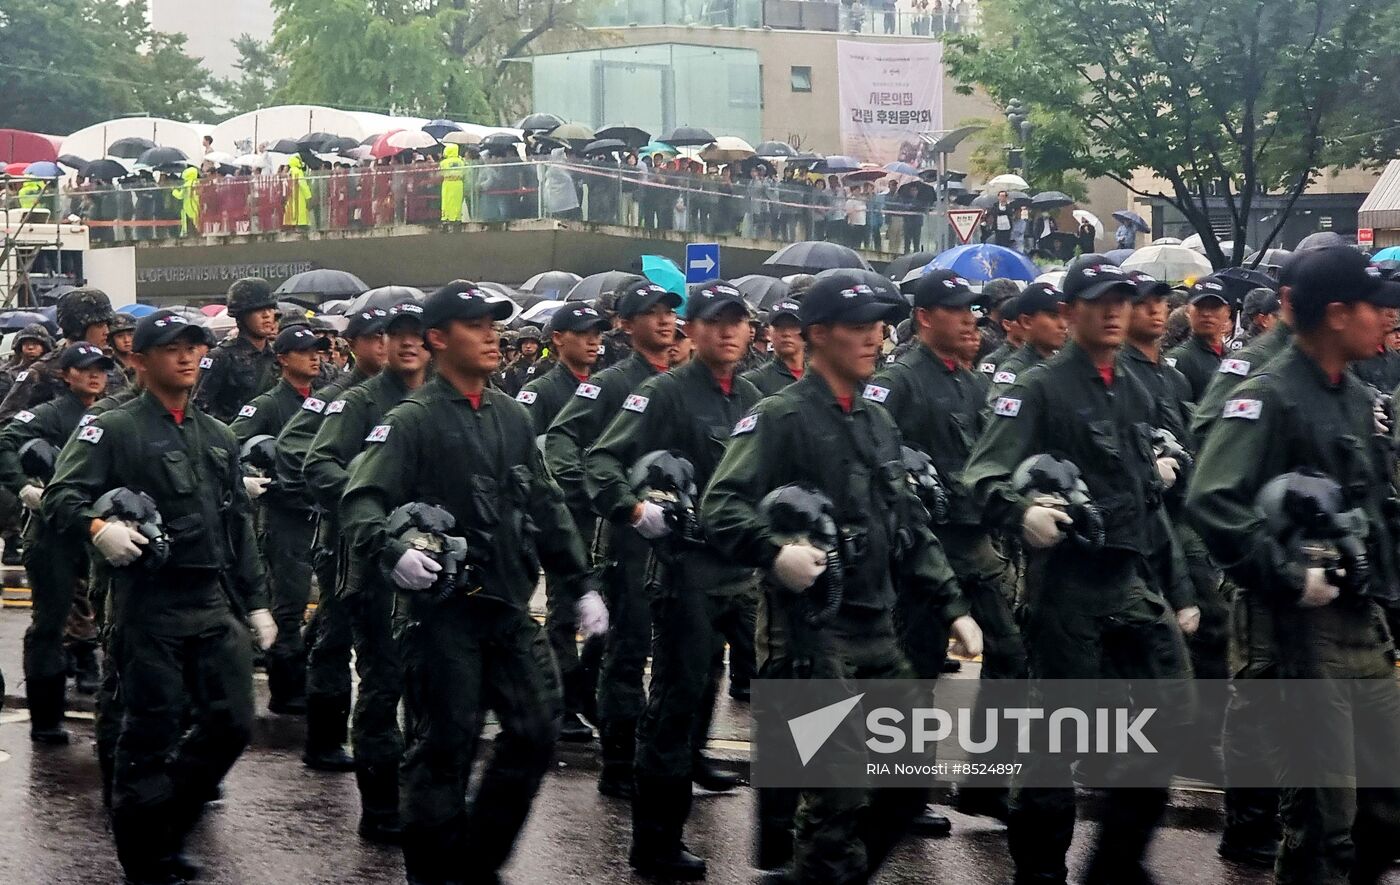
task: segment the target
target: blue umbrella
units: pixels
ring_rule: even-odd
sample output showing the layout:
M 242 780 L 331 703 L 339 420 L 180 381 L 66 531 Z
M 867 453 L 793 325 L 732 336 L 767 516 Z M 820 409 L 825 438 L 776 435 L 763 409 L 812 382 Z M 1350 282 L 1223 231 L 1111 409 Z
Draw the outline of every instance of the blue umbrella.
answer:
M 462 131 L 461 125 L 453 121 L 445 119 L 437 119 L 429 122 L 422 127 L 422 130 L 433 136 L 440 141 L 447 133 L 452 132 Z
M 1129 248 L 1127 249 L 1116 249 L 1103 253 L 1108 260 L 1116 265 L 1120 265 L 1137 250 Z
M 1003 278 L 1031 282 L 1041 273 L 1036 265 L 1025 256 L 1013 250 L 991 244 L 970 244 L 956 247 L 943 253 L 925 266 L 924 272 L 941 269 L 953 270 L 972 282 L 986 282 L 994 279 Z
M 892 174 L 905 175 L 915 177 L 919 177 L 919 170 L 908 163 L 900 162 L 892 162 L 883 167 L 884 171 Z
M 1116 220 L 1133 228 L 1142 233 L 1151 233 L 1151 228 L 1147 221 L 1138 213 L 1128 210 L 1122 210 L 1113 212 L 1112 217 Z
M 653 282 L 678 295 L 684 300 L 686 296 L 686 282 L 685 275 L 674 262 L 667 258 L 655 255 L 642 255 L 641 262 L 643 275 Z
M 13 310 L 0 313 L 0 333 L 6 333 L 19 332 L 28 325 L 35 324 L 49 326 L 49 324 L 41 313 L 27 310 Z
M 25 169 L 24 175 L 36 178 L 49 179 L 57 179 L 63 175 L 60 169 L 55 163 L 47 161 L 38 161 L 29 164 Z
M 824 158 L 814 166 L 813 171 L 835 173 L 841 173 L 857 171 L 861 168 L 860 161 L 853 157 L 841 155 L 832 155 Z
M 679 152 L 675 147 L 667 143 L 658 141 L 654 141 L 642 146 L 637 152 L 639 157 L 652 155 L 658 153 L 670 156 L 676 156 Z
M 117 312 L 121 312 L 136 318 L 140 318 L 148 315 L 158 310 L 154 306 L 138 303 L 133 303 L 117 308 Z
M 1372 256 L 1372 262 L 1378 262 L 1388 260 L 1400 260 L 1400 246 L 1392 246 L 1383 249 Z

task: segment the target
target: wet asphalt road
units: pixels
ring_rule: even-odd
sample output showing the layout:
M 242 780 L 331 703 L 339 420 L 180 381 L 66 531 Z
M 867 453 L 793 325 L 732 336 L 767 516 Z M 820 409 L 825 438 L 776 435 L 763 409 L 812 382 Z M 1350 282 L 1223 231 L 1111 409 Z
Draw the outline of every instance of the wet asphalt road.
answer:
M 230 885 L 348 885 L 402 882 L 401 862 L 394 851 L 362 842 L 355 833 L 358 807 L 353 774 L 312 773 L 300 764 L 301 720 L 266 713 L 266 686 L 259 676 L 259 721 L 254 743 L 226 779 L 224 800 L 211 806 L 191 839 L 190 853 L 207 867 L 202 882 Z M 98 769 L 91 745 L 91 722 L 77 712 L 67 723 L 75 738 L 68 748 L 31 747 L 25 711 L 13 709 L 13 696 L 22 692 L 18 650 L 28 611 L 8 606 L 0 611 L 0 660 L 12 699 L 0 717 L 0 885 L 116 885 L 121 881 L 100 801 Z M 546 779 L 526 829 L 503 878 L 510 883 L 643 883 L 626 865 L 630 821 L 625 804 L 597 795 L 595 746 L 560 745 L 555 772 Z M 1011 870 L 1002 826 L 994 821 L 950 813 L 956 830 L 945 840 L 909 840 L 900 847 L 875 881 L 882 883 L 938 883 L 944 885 L 1010 883 Z M 1182 791 L 1175 794 L 1168 827 L 1159 834 L 1150 861 L 1159 885 L 1262 885 L 1272 877 L 1221 861 L 1214 852 L 1219 826 L 1219 795 L 1214 793 Z M 700 794 L 686 833 L 691 848 L 708 859 L 710 883 L 745 883 L 755 879 L 750 864 L 754 792 L 745 788 L 728 795 Z M 711 754 L 737 764 L 748 757 L 745 716 L 722 696 Z M 1095 823 L 1080 822 L 1071 871 L 1081 870 Z M 1081 806 L 1092 816 L 1091 800 Z

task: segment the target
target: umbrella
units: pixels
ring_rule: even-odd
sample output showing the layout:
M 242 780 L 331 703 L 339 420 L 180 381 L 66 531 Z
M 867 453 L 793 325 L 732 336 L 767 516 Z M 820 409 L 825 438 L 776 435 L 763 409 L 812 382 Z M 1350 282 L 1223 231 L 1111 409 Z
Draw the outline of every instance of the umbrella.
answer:
M 1037 277 L 1033 282 L 1038 283 L 1047 283 L 1057 288 L 1061 288 L 1063 283 L 1064 278 L 1068 271 L 1060 270 L 1046 272 Z
M 298 153 L 301 146 L 294 139 L 283 138 L 278 140 L 266 149 L 269 152 L 291 155 Z
M 586 144 L 596 139 L 596 135 L 593 129 L 581 123 L 573 122 L 563 124 L 548 132 L 549 137 L 554 140 L 564 142 Z
M 1036 209 L 1049 210 L 1059 209 L 1074 204 L 1075 200 L 1062 192 L 1052 191 L 1047 191 L 1035 195 L 1031 200 L 1031 206 Z
M 1212 265 L 1200 254 L 1183 245 L 1149 245 L 1138 250 L 1120 265 L 1125 270 L 1141 270 L 1160 280 L 1175 282 L 1206 275 L 1212 272 Z
M 716 141 L 716 137 L 703 128 L 683 126 L 675 129 L 668 135 L 662 137 L 661 141 L 678 147 L 707 145 Z
M 511 146 L 517 144 L 523 143 L 523 139 L 519 136 L 509 132 L 501 131 L 491 133 L 485 136 L 481 140 L 481 144 L 489 146 Z
M 116 311 L 138 318 L 142 317 L 154 312 L 158 309 L 151 305 L 137 303 L 133 303 L 117 308 Z
M 746 275 L 733 280 L 735 288 L 739 290 L 748 304 L 756 310 L 762 310 L 787 297 L 790 291 L 790 286 L 780 279 L 761 275 Z
M 981 195 L 972 199 L 969 205 L 976 208 L 989 209 L 997 205 L 1000 191 L 989 190 Z M 1008 192 L 1009 207 L 1018 208 L 1023 205 L 1028 205 L 1031 201 L 1029 195 L 1020 191 Z
M 411 301 L 422 302 L 426 295 L 418 288 L 399 285 L 389 285 L 363 291 L 350 301 L 344 311 L 345 315 L 353 315 L 368 309 L 378 308 L 386 310 L 399 304 Z
M 815 273 L 825 269 L 840 268 L 870 269 L 869 264 L 857 252 L 841 244 L 817 241 L 802 241 L 785 246 L 764 260 L 764 265 L 791 269 L 795 272 Z
M 544 300 L 536 303 L 523 311 L 516 320 L 516 326 L 531 324 L 542 328 L 548 321 L 560 308 L 565 306 L 568 302 L 560 300 Z
M 863 285 L 869 287 L 879 300 L 907 309 L 910 303 L 901 292 L 899 285 L 884 275 L 869 269 L 849 268 L 832 268 L 816 273 L 818 279 L 835 278 L 849 285 Z
M 350 303 L 349 299 L 332 299 L 318 304 L 317 308 L 322 315 L 344 315 Z
M 1157 238 L 1152 241 L 1154 245 L 1181 245 L 1183 240 L 1173 237 L 1160 237 L 1162 238 Z
M 125 159 L 136 159 L 149 150 L 157 147 L 156 143 L 148 139 L 136 137 L 128 137 L 116 140 L 109 145 L 107 151 L 108 155 Z
M 1294 249 L 1295 252 L 1311 249 L 1325 248 L 1342 245 L 1352 245 L 1334 231 L 1318 231 L 1303 238 Z
M 182 151 L 177 148 L 167 147 L 156 147 L 143 152 L 137 159 L 137 164 L 153 168 L 161 166 L 188 163 L 188 156 Z
M 926 266 L 925 272 L 940 269 L 953 270 L 972 282 L 985 282 L 995 279 L 1009 279 L 1029 282 L 1035 279 L 1041 272 L 1025 255 L 1010 249 L 992 244 L 970 244 L 956 247 L 941 254 Z
M 306 148 L 314 152 L 326 152 L 340 149 L 340 136 L 327 132 L 311 132 L 296 139 L 295 144 L 300 148 Z M 348 147 L 358 146 L 358 141 L 352 140 Z
M 643 146 L 638 152 L 639 156 L 650 156 L 659 153 L 669 157 L 675 156 L 679 153 L 675 147 L 665 142 L 653 141 Z
M 275 295 L 286 296 L 302 296 L 300 300 L 304 300 L 312 303 L 336 297 L 356 297 L 370 288 L 359 277 L 344 271 L 329 269 L 316 269 L 296 274 L 290 277 L 273 291 Z M 319 296 L 313 298 L 306 296 Z
M 958 205 L 965 206 L 969 206 L 979 197 L 979 192 L 972 190 L 968 190 L 957 193 L 951 193 L 952 201 Z
M 568 292 L 565 300 L 572 302 L 582 301 L 592 303 L 605 294 L 615 291 L 619 286 L 642 279 L 639 275 L 614 270 L 598 273 L 585 277 Z
M 423 130 L 400 130 L 387 135 L 384 140 L 385 146 L 399 150 L 423 150 L 437 146 L 438 142 L 433 136 Z
M 548 132 L 564 124 L 564 120 L 556 115 L 547 113 L 532 113 L 517 122 L 514 128 L 532 132 Z
M 201 312 L 207 316 L 216 316 L 227 311 L 226 305 L 220 304 L 207 304 L 200 308 Z
M 746 179 L 751 175 L 751 170 L 755 168 L 762 168 L 766 169 L 769 176 L 775 178 L 777 174 L 776 169 L 771 161 L 764 158 L 755 156 L 738 161 L 734 166 L 741 178 Z
M 813 167 L 822 162 L 823 158 L 819 155 L 808 153 L 799 153 L 790 157 L 786 158 L 785 162 L 789 165 L 800 167 Z
M 361 145 L 342 152 L 341 156 L 350 159 L 363 162 L 373 159 L 372 147 Z M 240 162 L 236 162 L 235 165 L 245 165 Z
M 651 140 L 651 133 L 635 126 L 619 125 L 608 125 L 598 130 L 595 134 L 598 139 L 616 139 L 625 143 L 629 149 L 634 149 L 646 144 Z
M 1103 253 L 1110 263 L 1121 266 L 1123 262 L 1132 256 L 1138 250 L 1131 248 L 1125 249 L 1116 249 Z
M 201 162 L 212 162 L 218 165 L 237 165 L 234 156 L 228 153 L 219 151 L 213 151 L 205 154 L 201 157 Z
M 1378 264 L 1382 261 L 1400 260 L 1400 246 L 1392 246 L 1383 249 L 1372 256 L 1372 262 Z
M 1093 213 L 1083 209 L 1075 209 L 1072 214 L 1076 221 L 1081 224 L 1087 220 L 1095 229 L 1097 237 L 1102 237 L 1105 233 L 1105 229 L 1101 220 Z
M 1023 177 L 1013 174 L 1003 174 L 994 177 L 985 183 L 985 191 L 994 193 L 998 190 L 1019 190 L 1024 191 L 1029 190 L 1030 186 Z
M 687 292 L 685 275 L 673 261 L 662 256 L 652 255 L 642 255 L 641 260 L 641 266 L 643 274 L 646 278 L 668 290 L 684 298 Z
M 49 161 L 37 161 L 27 165 L 23 173 L 30 177 L 42 179 L 56 179 L 62 177 L 63 173 L 57 164 Z
M 914 201 L 921 208 L 929 208 L 936 202 L 938 195 L 937 187 L 923 180 L 917 179 L 898 186 L 897 194 L 905 199 Z
M 8 310 L 0 313 L 0 333 L 17 333 L 27 326 L 33 324 L 49 326 L 43 315 L 37 312 L 25 310 Z
M 609 138 L 595 140 L 584 147 L 582 153 L 587 156 L 623 152 L 629 149 L 627 144 L 620 139 Z
M 73 154 L 63 154 L 58 157 L 57 161 L 60 165 L 65 166 L 80 172 L 89 162 Z
M 892 175 L 909 176 L 917 178 L 920 177 L 920 171 L 910 164 L 902 162 L 891 162 L 882 167 L 885 172 Z
M 1119 210 L 1112 214 L 1113 218 L 1123 224 L 1129 225 L 1138 231 L 1144 233 L 1151 233 L 1151 226 L 1138 213 L 1128 210 Z
M 918 251 L 893 260 L 886 267 L 885 272 L 887 276 L 894 280 L 900 280 L 912 270 L 923 268 L 939 254 L 933 251 Z
M 81 174 L 86 178 L 102 181 L 110 181 L 125 177 L 131 171 L 119 161 L 111 158 L 106 158 L 91 162 L 82 168 Z
M 869 164 L 862 164 L 863 168 L 851 173 L 847 173 L 844 177 L 846 181 L 855 181 L 860 182 L 865 181 L 872 182 L 890 176 L 883 168 Z
M 762 157 L 773 159 L 787 158 L 796 156 L 798 152 L 789 143 L 778 141 L 766 141 L 760 143 L 755 149 L 756 155 Z
M 448 131 L 440 139 L 444 144 L 475 145 L 479 144 L 482 140 L 482 136 L 477 133 L 465 131 Z
M 1254 253 L 1245 259 L 1244 265 L 1248 267 L 1282 267 L 1293 254 L 1290 250 L 1279 248 L 1271 248 L 1261 252 Z
M 1225 288 L 1228 298 L 1234 303 L 1241 303 L 1250 290 L 1257 288 L 1265 288 L 1276 291 L 1278 287 L 1278 281 L 1264 271 L 1241 267 L 1229 267 L 1215 274 Z
M 813 171 L 817 172 L 838 173 L 854 172 L 860 170 L 861 166 L 860 161 L 853 157 L 841 155 L 831 155 L 820 159 L 813 167 Z
M 709 163 L 720 164 L 726 164 L 756 156 L 755 149 L 741 138 L 730 136 L 721 136 L 700 151 L 700 157 Z
M 445 119 L 435 119 L 421 127 L 423 131 L 428 133 L 436 139 L 441 140 L 447 133 L 463 131 L 461 125 L 453 121 Z
M 547 299 L 562 298 L 580 282 L 581 277 L 570 272 L 555 270 L 551 270 L 536 274 L 527 280 L 519 287 L 520 291 L 543 297 Z

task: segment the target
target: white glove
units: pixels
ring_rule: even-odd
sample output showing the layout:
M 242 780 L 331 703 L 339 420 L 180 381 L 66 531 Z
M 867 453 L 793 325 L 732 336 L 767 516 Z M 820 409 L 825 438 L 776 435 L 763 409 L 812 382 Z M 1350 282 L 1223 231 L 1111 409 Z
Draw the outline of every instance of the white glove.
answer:
M 1376 434 L 1387 436 L 1391 435 L 1391 419 L 1383 404 L 1378 401 L 1373 406 L 1373 411 L 1374 427 Z
M 278 635 L 278 629 L 274 619 L 268 609 L 257 609 L 250 612 L 249 619 L 253 628 L 258 646 L 261 650 L 266 651 L 273 645 Z
M 31 511 L 39 511 L 42 493 L 44 488 L 42 484 L 25 484 L 21 489 L 18 496 L 23 506 Z
M 827 568 L 827 560 L 825 552 L 806 544 L 787 544 L 780 548 L 771 569 L 772 573 L 783 586 L 794 592 L 800 592 L 812 586 Z
M 400 558 L 392 570 L 392 579 L 399 587 L 410 590 L 426 590 L 434 584 L 442 566 L 431 557 L 419 550 L 410 548 Z
M 1025 541 L 1034 548 L 1045 549 L 1052 547 L 1061 542 L 1066 536 L 1061 526 L 1073 524 L 1073 520 L 1068 514 L 1055 508 L 1038 505 L 1033 505 L 1025 511 L 1022 524 L 1022 534 Z
M 983 646 L 983 634 L 979 626 L 971 616 L 963 615 L 954 620 L 950 626 L 953 640 L 952 651 L 961 656 L 969 658 L 975 658 L 982 654 Z
M 243 483 L 246 492 L 250 498 L 255 499 L 259 497 L 266 492 L 271 481 L 271 477 L 256 477 L 244 476 Z
M 1201 619 L 1201 610 L 1196 606 L 1189 606 L 1176 612 L 1176 617 L 1179 628 L 1184 635 L 1190 636 L 1196 633 L 1199 627 Z
M 597 591 L 589 591 L 580 597 L 576 605 L 580 629 L 585 638 L 606 633 L 609 626 L 609 614 L 606 605 Z
M 1164 457 L 1156 459 L 1156 467 L 1162 482 L 1165 488 L 1169 489 L 1173 486 L 1177 479 L 1179 470 L 1179 465 L 1176 459 L 1172 457 Z
M 147 538 L 138 531 L 119 521 L 109 522 L 92 537 L 93 545 L 109 564 L 115 567 L 124 567 L 136 561 L 142 554 L 141 548 L 149 543 Z
M 651 501 L 644 501 L 640 503 L 641 513 L 631 524 L 644 539 L 655 540 L 670 534 L 670 527 L 666 524 L 665 512 L 663 508 Z
M 1340 594 L 1340 589 L 1329 581 L 1324 569 L 1319 567 L 1306 569 L 1305 587 L 1303 595 L 1297 604 L 1302 608 L 1319 608 L 1327 605 L 1334 601 Z

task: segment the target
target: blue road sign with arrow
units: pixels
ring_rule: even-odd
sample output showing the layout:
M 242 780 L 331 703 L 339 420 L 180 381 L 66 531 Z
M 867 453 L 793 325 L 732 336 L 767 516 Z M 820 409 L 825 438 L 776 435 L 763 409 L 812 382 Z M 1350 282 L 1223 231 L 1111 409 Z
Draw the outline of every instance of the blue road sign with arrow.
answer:
M 700 283 L 721 277 L 719 247 L 718 243 L 691 243 L 686 245 L 685 268 L 686 284 Z

